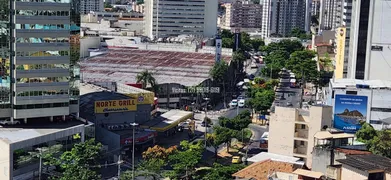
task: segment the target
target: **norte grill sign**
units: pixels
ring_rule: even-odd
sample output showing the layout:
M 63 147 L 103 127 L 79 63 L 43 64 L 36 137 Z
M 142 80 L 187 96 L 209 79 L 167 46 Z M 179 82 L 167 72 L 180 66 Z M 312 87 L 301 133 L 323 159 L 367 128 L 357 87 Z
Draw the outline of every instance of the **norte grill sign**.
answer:
M 113 100 L 99 101 L 95 101 L 95 107 L 94 105 L 95 113 L 107 113 L 120 112 L 133 111 L 137 110 L 137 105 L 136 100 L 132 99 L 125 99 L 123 100 Z

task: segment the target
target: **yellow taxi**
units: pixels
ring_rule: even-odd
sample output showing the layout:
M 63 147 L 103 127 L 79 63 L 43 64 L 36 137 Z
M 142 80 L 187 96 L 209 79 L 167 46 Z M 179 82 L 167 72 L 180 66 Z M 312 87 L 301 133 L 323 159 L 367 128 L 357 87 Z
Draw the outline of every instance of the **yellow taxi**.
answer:
M 241 163 L 241 157 L 239 156 L 233 156 L 232 159 L 232 164 L 236 164 Z

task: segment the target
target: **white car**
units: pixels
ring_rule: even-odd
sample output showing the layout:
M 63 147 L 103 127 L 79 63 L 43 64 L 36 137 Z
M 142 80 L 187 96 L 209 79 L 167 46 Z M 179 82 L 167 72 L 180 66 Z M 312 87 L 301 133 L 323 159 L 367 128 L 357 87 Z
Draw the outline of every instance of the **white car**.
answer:
M 235 107 L 238 106 L 238 100 L 235 99 L 231 101 L 230 105 L 231 107 Z
M 240 108 L 244 108 L 245 106 L 245 100 L 244 99 L 240 99 L 238 103 L 238 107 Z

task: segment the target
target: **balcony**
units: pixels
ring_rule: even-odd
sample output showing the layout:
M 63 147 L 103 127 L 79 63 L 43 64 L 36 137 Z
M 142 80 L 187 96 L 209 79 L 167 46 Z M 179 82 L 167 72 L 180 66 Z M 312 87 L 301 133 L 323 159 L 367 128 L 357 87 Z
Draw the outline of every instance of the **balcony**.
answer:
M 308 143 L 305 141 L 298 140 L 294 140 L 294 144 L 293 155 L 294 156 L 302 158 L 307 158 L 307 151 Z
M 308 130 L 306 129 L 297 129 L 296 128 L 294 137 L 297 139 L 301 140 L 308 141 Z

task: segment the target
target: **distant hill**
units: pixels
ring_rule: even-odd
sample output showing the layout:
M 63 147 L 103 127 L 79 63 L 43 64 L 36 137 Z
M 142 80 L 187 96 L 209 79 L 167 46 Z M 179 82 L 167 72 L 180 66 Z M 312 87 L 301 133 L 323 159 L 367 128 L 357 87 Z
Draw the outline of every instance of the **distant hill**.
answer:
M 336 115 L 346 116 L 361 117 L 363 117 L 363 114 L 356 110 L 350 111 L 347 109 L 345 109 L 344 112 L 343 112 Z

